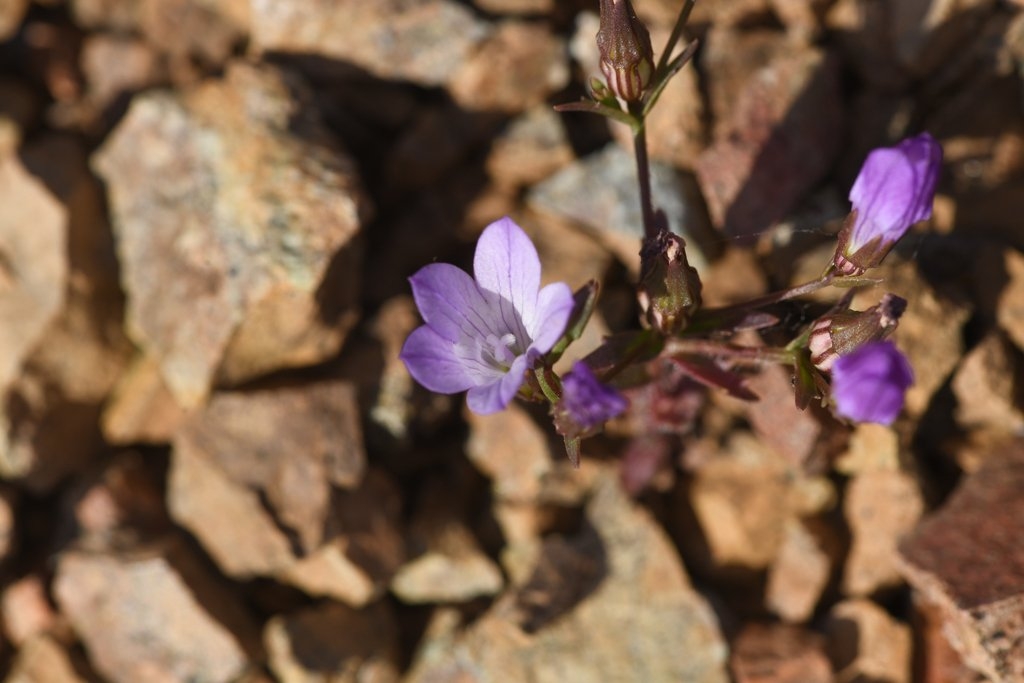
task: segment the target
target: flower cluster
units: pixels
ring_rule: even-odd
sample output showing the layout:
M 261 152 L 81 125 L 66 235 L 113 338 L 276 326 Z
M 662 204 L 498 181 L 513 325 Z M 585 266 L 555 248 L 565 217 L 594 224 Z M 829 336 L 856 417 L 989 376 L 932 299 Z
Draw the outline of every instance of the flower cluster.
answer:
M 478 241 L 471 275 L 449 264 L 426 265 L 409 279 L 424 324 L 408 337 L 400 354 L 411 375 L 428 390 L 448 394 L 466 392 L 469 409 L 484 415 L 502 410 L 515 398 L 546 403 L 574 464 L 578 462 L 580 440 L 599 431 L 608 421 L 630 410 L 631 424 L 648 425 L 653 433 L 666 427 L 645 413 L 644 407 L 672 402 L 662 380 L 670 367 L 691 386 L 716 386 L 746 401 L 757 398 L 745 387 L 741 367 L 773 361 L 793 367 L 797 404 L 804 408 L 814 398 L 832 406 L 835 415 L 843 420 L 889 424 L 898 418 L 914 373 L 905 357 L 889 339 L 909 302 L 890 293 L 865 311 L 849 309 L 853 289 L 878 282 L 863 275 L 878 265 L 914 224 L 930 217 L 942 159 L 942 148 L 927 132 L 869 153 L 849 193 L 852 209 L 842 229 L 831 261 L 820 279 L 727 308 L 703 308 L 699 275 L 687 260 L 685 241 L 670 230 L 664 215 L 651 204 L 642 122 L 667 81 L 693 53 L 694 43 L 676 57 L 670 56 L 681 31 L 676 30 L 658 65 L 654 65 L 649 35 L 627 0 L 602 0 L 598 43 L 606 82 L 594 85 L 595 101 L 560 107 L 564 110 L 589 111 L 631 124 L 635 135 L 644 231 L 637 293 L 643 329 L 617 333 L 560 376 L 555 365 L 567 347 L 579 338 L 595 303 L 598 287 L 591 282 L 575 293 L 563 282 L 541 287 L 541 265 L 536 248 L 523 230 L 507 216 L 486 227 Z M 849 292 L 829 311 L 803 329 L 794 328 L 792 342 L 780 348 L 748 347 L 731 343 L 735 333 L 777 323 L 770 306 L 833 285 L 845 287 Z

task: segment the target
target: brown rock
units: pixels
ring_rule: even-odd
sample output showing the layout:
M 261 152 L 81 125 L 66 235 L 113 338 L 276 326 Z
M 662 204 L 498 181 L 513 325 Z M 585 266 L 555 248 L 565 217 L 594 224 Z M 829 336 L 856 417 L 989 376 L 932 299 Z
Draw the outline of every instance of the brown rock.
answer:
M 466 447 L 468 457 L 479 470 L 491 479 L 495 495 L 498 499 L 514 502 L 534 502 L 541 491 L 541 479 L 554 467 L 554 459 L 560 455 L 553 451 L 553 445 L 548 433 L 534 422 L 524 408 L 517 404 L 511 404 L 508 409 L 492 415 L 482 416 L 466 411 L 466 417 L 470 426 L 470 436 Z
M 3 265 L 0 269 L 0 316 L 3 320 L 3 360 L 0 364 L 0 390 L 3 394 L 2 437 L 0 441 L 0 471 L 34 489 L 45 490 L 89 461 L 101 446 L 98 411 L 126 361 L 129 350 L 120 328 L 123 301 L 117 283 L 111 238 L 105 219 L 99 188 L 87 169 L 81 145 L 68 137 L 46 137 L 22 151 L 22 160 L 37 179 L 31 177 L 12 159 L 0 159 L 0 192 L 13 192 L 9 200 L 0 197 L 0 239 L 4 244 Z
M 887 90 L 899 90 L 905 87 L 909 76 L 896 57 L 894 45 L 890 39 L 889 10 L 891 3 L 865 3 L 858 0 L 836 0 L 826 14 L 826 27 L 836 35 L 836 44 L 842 52 L 845 62 L 853 66 L 859 76 L 873 86 Z
M 153 463 L 137 452 L 123 451 L 103 463 L 103 468 L 80 479 L 70 492 L 70 505 L 79 536 L 79 544 L 90 549 L 97 549 L 132 546 L 142 541 L 162 536 L 169 531 L 171 526 L 164 506 L 162 471 L 155 471 Z
M 359 267 L 358 233 L 364 206 L 350 162 L 331 141 L 310 108 L 301 106 L 302 87 L 276 70 L 237 63 L 230 66 L 223 81 L 210 81 L 178 98 L 156 93 L 136 98 L 131 109 L 97 155 L 94 163 L 107 180 L 128 300 L 128 328 L 136 342 L 159 360 L 168 387 L 183 406 L 199 405 L 215 382 L 237 383 L 277 369 L 315 363 L 334 354 L 354 321 Z
M 78 673 L 72 657 L 66 648 L 55 639 L 47 635 L 38 635 L 27 642 L 21 647 L 5 679 L 6 683 L 87 683 L 87 679 Z
M 823 640 L 820 636 L 794 626 L 779 624 L 764 625 L 754 624 L 744 627 L 733 643 L 729 666 L 736 683 L 829 683 L 833 682 L 831 666 L 825 653 Z
M 952 380 L 952 389 L 958 400 L 956 415 L 957 423 L 966 430 L 983 429 L 1008 435 L 1019 433 L 1024 426 L 1024 414 L 1020 407 L 1021 390 L 1016 381 L 1016 360 L 1013 348 L 1003 335 L 997 332 L 989 334 L 963 358 Z
M 945 623 L 944 632 L 969 666 L 995 680 L 1010 683 L 1024 681 L 1024 643 L 1019 636 L 1024 630 L 1024 559 L 1019 541 L 1024 513 L 1024 451 L 1019 440 L 1002 451 L 992 455 L 980 470 L 966 478 L 938 512 L 925 519 L 901 546 L 901 571 L 914 588 L 922 593 L 926 601 L 939 605 Z
M 813 531 L 803 522 L 794 519 L 787 521 L 778 554 L 769 568 L 765 593 L 765 601 L 767 608 L 787 622 L 804 622 L 809 621 L 829 582 L 834 562 L 835 548 L 827 548 Z
M 131 556 L 66 551 L 58 559 L 54 590 L 57 602 L 72 623 L 97 671 L 112 682 L 137 683 L 156 681 L 231 682 L 244 671 L 255 652 L 255 629 L 230 592 L 225 590 L 181 542 L 171 539 L 147 551 Z
M 943 632 L 944 620 L 941 608 L 934 604 L 926 601 L 919 592 L 914 594 L 915 637 L 919 639 L 919 644 L 915 650 L 915 672 L 922 683 L 992 683 L 990 679 L 982 674 L 971 669 L 964 663 L 962 657 L 952 646 Z
M 611 471 L 600 474 L 585 513 L 587 524 L 576 534 L 548 536 L 537 554 L 534 572 L 522 587 L 505 595 L 486 613 L 461 633 L 433 627 L 415 660 L 408 679 L 417 683 L 463 680 L 522 680 L 625 681 L 726 681 L 725 647 L 708 606 L 690 585 L 675 550 L 658 525 L 626 498 Z
M 363 610 L 355 610 L 340 604 L 330 604 L 272 618 L 265 627 L 264 638 L 270 668 L 281 683 L 398 683 L 399 675 L 397 627 L 386 603 L 377 603 Z
M 0 614 L 2 614 L 4 634 L 15 647 L 22 647 L 38 637 L 54 629 L 57 619 L 46 593 L 46 588 L 41 577 L 35 574 L 29 574 L 13 582 L 5 588 L 0 598 Z
M 496 14 L 543 14 L 550 13 L 555 8 L 555 0 L 474 0 L 474 4 L 484 11 Z
M 497 25 L 492 33 L 462 64 L 454 73 L 448 86 L 454 100 L 465 109 L 520 112 L 544 102 L 549 95 L 565 87 L 569 78 L 566 48 L 563 42 L 551 33 L 546 24 L 508 20 Z
M 822 431 L 821 425 L 811 410 L 801 410 L 796 407 L 793 396 L 792 369 L 779 366 L 767 366 L 747 381 L 746 386 L 758 396 L 758 400 L 747 404 L 747 413 L 755 432 L 763 442 L 797 468 L 806 463 L 812 452 Z
M 837 471 L 848 476 L 852 476 L 871 471 L 897 469 L 899 465 L 899 438 L 895 431 L 889 427 L 877 424 L 864 423 L 856 425 L 850 437 L 847 450 L 837 458 L 834 466 Z
M 855 477 L 847 487 L 843 510 L 851 532 L 852 542 L 843 573 L 842 589 L 847 595 L 866 596 L 880 589 L 893 587 L 901 582 L 896 560 L 897 546 L 901 539 L 913 530 L 924 511 L 924 501 L 916 480 L 910 475 L 898 470 L 881 469 L 864 472 Z
M 831 610 L 826 626 L 830 656 L 839 679 L 873 681 L 880 683 L 911 683 L 912 638 L 908 625 L 895 620 L 883 609 L 871 601 L 861 599 L 841 602 Z
M 490 31 L 487 24 L 475 18 L 469 8 L 452 0 L 385 0 L 376 2 L 321 0 L 258 0 L 252 3 L 252 40 L 258 52 L 307 53 L 345 61 L 382 78 L 408 80 L 423 86 L 438 86 L 448 81 Z
M 955 56 L 953 52 L 976 35 L 997 4 L 994 0 L 958 0 L 951 2 L 936 0 L 903 0 L 885 2 L 889 31 L 887 35 L 892 43 L 896 57 L 906 68 L 909 73 L 919 76 L 933 72 L 945 61 Z
M 837 61 L 817 49 L 779 37 L 747 39 L 747 33 L 713 29 L 708 38 L 709 81 L 720 76 L 715 67 L 723 61 L 736 60 L 741 64 L 751 61 L 751 55 L 765 51 L 778 56 L 750 71 L 741 71 L 735 98 L 713 109 L 726 112 L 723 123 L 715 132 L 713 144 L 697 159 L 697 178 L 708 204 L 713 224 L 732 236 L 749 238 L 764 230 L 795 208 L 802 196 L 821 180 L 835 160 L 843 122 Z

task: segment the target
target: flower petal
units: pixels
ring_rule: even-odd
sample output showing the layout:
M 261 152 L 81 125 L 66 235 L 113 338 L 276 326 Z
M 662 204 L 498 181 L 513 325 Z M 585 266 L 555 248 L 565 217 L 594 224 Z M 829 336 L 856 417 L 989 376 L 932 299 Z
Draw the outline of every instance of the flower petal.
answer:
M 478 385 L 485 381 L 480 372 L 476 372 L 462 359 L 457 356 L 455 344 L 441 336 L 427 324 L 416 329 L 407 339 L 399 356 L 415 380 L 428 389 L 437 393 L 450 394 L 461 392 Z
M 539 293 L 534 317 L 526 319 L 527 331 L 532 341 L 530 349 L 542 354 L 550 351 L 564 333 L 574 306 L 574 301 L 572 291 L 566 283 L 557 282 L 545 286 Z
M 470 410 L 481 415 L 493 414 L 506 408 L 515 396 L 524 380 L 524 374 L 527 368 L 527 361 L 526 356 L 519 356 L 514 361 L 508 373 L 492 383 L 472 388 L 467 394 L 467 403 Z
M 474 275 L 479 287 L 500 296 L 501 318 L 512 332 L 521 340 L 527 334 L 522 322 L 533 317 L 540 283 L 541 264 L 536 249 L 524 231 L 511 218 L 505 217 L 490 224 L 479 237 L 474 258 Z
M 868 155 L 848 196 L 858 213 L 856 223 L 851 239 L 850 250 L 855 251 L 877 236 L 888 242 L 896 242 L 912 224 L 925 219 L 931 215 L 934 194 L 942 161 L 942 149 L 927 132 L 915 137 L 907 139 L 894 147 L 875 149 Z
M 507 332 L 500 323 L 498 307 L 491 296 L 487 296 L 467 273 L 450 264 L 438 263 L 423 267 L 409 279 L 417 306 L 424 320 L 437 334 L 451 342 L 463 341 L 469 339 L 483 340 L 490 336 L 500 337 Z
M 913 372 L 905 357 L 890 341 L 868 343 L 854 351 L 837 359 L 832 369 L 832 396 L 838 414 L 854 421 L 890 424 L 895 420 L 903 406 L 905 390 L 913 383 Z

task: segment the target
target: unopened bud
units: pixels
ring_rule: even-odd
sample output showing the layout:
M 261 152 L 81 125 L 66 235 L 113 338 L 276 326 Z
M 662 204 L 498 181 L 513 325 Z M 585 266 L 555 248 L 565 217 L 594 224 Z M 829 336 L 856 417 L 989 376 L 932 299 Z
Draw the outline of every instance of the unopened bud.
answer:
M 652 46 L 648 30 L 636 15 L 629 0 L 600 0 L 600 27 L 596 37 L 600 55 L 600 67 L 607 80 L 608 86 L 613 92 L 627 102 L 639 101 L 643 95 L 654 71 Z
M 877 305 L 863 312 L 847 311 L 826 316 L 816 321 L 811 330 L 808 340 L 808 349 L 811 355 L 811 362 L 821 371 L 829 371 L 838 358 L 846 355 L 868 343 L 882 340 L 897 327 L 898 321 L 906 308 L 907 300 L 892 294 L 886 294 Z
M 683 238 L 663 228 L 654 238 L 645 239 L 641 252 L 641 272 L 638 287 L 638 298 L 648 324 L 668 336 L 682 330 L 701 304 L 701 283 L 697 271 L 688 264 Z

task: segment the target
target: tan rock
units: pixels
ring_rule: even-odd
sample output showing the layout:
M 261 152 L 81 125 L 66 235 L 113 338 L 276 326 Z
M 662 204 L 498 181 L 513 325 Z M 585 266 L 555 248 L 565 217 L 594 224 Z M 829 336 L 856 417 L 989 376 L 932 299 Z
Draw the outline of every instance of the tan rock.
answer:
M 112 256 L 113 249 L 97 183 L 88 172 L 81 144 L 71 138 L 51 135 L 24 149 L 21 156 L 34 179 L 13 158 L 0 159 L 0 192 L 13 192 L 9 202 L 0 197 L 0 235 L 4 254 L 0 268 L 0 348 L 4 349 L 0 370 L 0 388 L 6 408 L 0 418 L 0 470 L 6 478 L 19 479 L 32 489 L 46 490 L 69 473 L 82 468 L 100 449 L 99 410 L 130 353 L 119 327 L 123 312 Z
M 50 604 L 42 578 L 35 574 L 29 574 L 13 582 L 5 588 L 0 596 L 0 612 L 2 616 L 5 635 L 15 647 L 22 647 L 39 636 L 54 629 L 57 619 L 56 615 Z
M 862 473 L 853 479 L 847 487 L 844 508 L 846 519 L 851 531 L 852 541 L 844 569 L 842 588 L 847 595 L 864 596 L 881 589 L 894 587 L 901 582 L 896 555 L 897 544 L 913 530 L 924 511 L 923 496 L 914 477 L 898 470 L 873 470 Z
M 355 319 L 359 252 L 357 236 L 365 208 L 350 160 L 334 144 L 310 108 L 301 106 L 302 86 L 276 70 L 237 63 L 229 66 L 224 80 L 208 82 L 180 97 L 157 93 L 136 98 L 124 119 L 95 157 L 95 164 L 107 182 L 128 300 L 128 330 L 137 343 L 159 360 L 167 385 L 183 407 L 199 405 L 215 383 L 237 383 L 274 370 L 319 362 L 335 353 Z
M 940 509 L 922 522 L 900 547 L 900 570 L 927 602 L 937 605 L 940 611 L 945 635 L 960 653 L 966 664 L 994 681 L 1013 683 L 1024 681 L 1024 645 L 1017 635 L 1024 632 L 1024 575 L 1019 568 L 1024 566 L 1019 540 L 1024 516 L 1024 450 L 1019 439 L 990 455 L 981 469 L 965 478 Z
M 952 379 L 952 389 L 957 398 L 956 421 L 965 430 L 983 429 L 1008 435 L 1019 433 L 1024 427 L 1024 416 L 1019 403 L 1020 389 L 1015 379 L 1017 365 L 1013 348 L 1003 335 L 997 332 L 989 334 L 963 358 Z
M 80 62 L 87 86 L 87 96 L 93 105 L 102 109 L 113 103 L 118 97 L 129 94 L 156 83 L 160 75 L 157 55 L 147 43 L 138 39 L 102 34 L 92 34 L 83 43 Z
M 838 677 L 844 680 L 869 680 L 881 683 L 910 683 L 913 648 L 911 632 L 907 625 L 894 619 L 883 609 L 868 599 L 842 601 L 831 610 L 826 626 L 830 655 Z
M 161 373 L 158 361 L 152 357 L 143 355 L 137 357 L 122 376 L 104 409 L 102 417 L 102 428 L 104 436 L 109 443 L 122 445 L 139 443 L 156 444 L 169 443 L 185 417 L 185 413 L 169 390 Z
M 570 77 L 565 44 L 543 23 L 508 20 L 497 24 L 493 31 L 461 65 L 454 73 L 448 86 L 454 100 L 463 108 L 474 110 L 521 112 L 544 102 L 549 95 L 565 87 Z
M 474 4 L 484 11 L 497 14 L 540 14 L 552 12 L 555 7 L 555 0 L 475 0 Z
M 18 30 L 26 12 L 29 4 L 27 0 L 6 0 L 0 8 L 0 42 L 5 41 L 14 35 Z
M 87 679 L 79 674 L 67 649 L 55 639 L 47 635 L 37 635 L 22 645 L 5 679 L 5 683 L 87 683 Z
M 470 436 L 466 446 L 468 457 L 479 470 L 491 479 L 495 496 L 500 499 L 515 502 L 534 502 L 541 491 L 541 480 L 554 467 L 554 459 L 559 456 L 547 432 L 534 422 L 523 407 L 514 403 L 505 410 L 492 415 L 482 416 L 467 411 L 465 414 L 470 425 Z
M 178 541 L 171 540 L 133 557 L 68 550 L 58 560 L 53 592 L 63 613 L 67 615 L 97 671 L 113 683 L 136 683 L 186 681 L 199 683 L 232 681 L 244 671 L 254 653 L 254 627 L 232 595 L 206 571 L 205 566 Z
M 438 86 L 448 81 L 490 31 L 488 25 L 475 17 L 469 8 L 451 0 L 388 0 L 367 3 L 360 0 L 345 0 L 340 4 L 332 0 L 257 0 L 252 3 L 252 37 L 255 48 L 260 52 L 306 53 L 347 61 L 382 78 L 408 80 L 423 86 Z
M 824 547 L 825 543 L 802 521 L 790 520 L 785 525 L 784 534 L 778 554 L 768 570 L 767 584 L 765 590 L 765 605 L 774 613 L 787 622 L 806 622 L 810 620 L 830 580 L 836 549 Z
M 821 636 L 794 626 L 779 624 L 762 625 L 754 624 L 745 627 L 734 640 L 730 659 L 730 669 L 736 683 L 829 683 L 833 681 L 830 663 L 824 651 L 824 642 Z
M 400 679 L 397 625 L 386 603 L 377 604 L 357 611 L 343 605 L 331 604 L 276 616 L 269 621 L 263 633 L 271 670 L 281 683 L 396 683 Z
M 677 555 L 661 528 L 626 498 L 611 471 L 599 475 L 585 514 L 589 524 L 577 533 L 548 536 L 538 554 L 534 572 L 521 588 L 500 598 L 489 611 L 460 633 L 435 622 L 414 662 L 408 680 L 418 683 L 460 680 L 609 681 L 727 681 L 725 646 L 707 604 L 691 587 Z
M 544 179 L 573 160 L 574 154 L 559 114 L 546 105 L 540 105 L 531 108 L 511 121 L 507 127 L 495 138 L 486 162 L 488 172 L 498 185 L 515 186 L 529 186 Z
M 1014 250 L 1006 250 L 1004 266 L 1008 280 L 1005 287 L 998 298 L 997 311 L 998 322 L 1019 350 L 1024 350 L 1024 255 Z
M 874 470 L 896 470 L 899 466 L 899 438 L 895 431 L 888 426 L 866 423 L 855 426 L 849 440 L 847 450 L 837 458 L 834 467 L 840 473 L 851 476 Z

